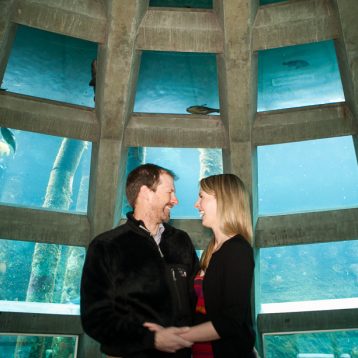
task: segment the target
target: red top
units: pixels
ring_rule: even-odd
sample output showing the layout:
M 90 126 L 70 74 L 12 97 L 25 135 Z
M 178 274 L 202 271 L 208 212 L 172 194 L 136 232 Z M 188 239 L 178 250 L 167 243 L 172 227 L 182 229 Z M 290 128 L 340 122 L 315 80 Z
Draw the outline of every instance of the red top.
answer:
M 205 304 L 203 292 L 203 283 L 204 275 L 200 276 L 200 271 L 196 276 L 194 282 L 194 287 L 197 297 L 197 302 L 195 312 L 202 314 L 206 314 Z M 193 344 L 192 349 L 192 358 L 214 358 L 213 352 L 212 350 L 212 346 L 210 342 L 199 342 Z

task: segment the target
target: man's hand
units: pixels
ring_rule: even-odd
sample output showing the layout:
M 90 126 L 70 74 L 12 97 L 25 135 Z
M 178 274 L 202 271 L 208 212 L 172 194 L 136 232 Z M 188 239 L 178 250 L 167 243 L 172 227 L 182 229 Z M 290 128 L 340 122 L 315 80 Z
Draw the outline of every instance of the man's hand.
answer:
M 155 349 L 165 352 L 172 353 L 180 349 L 185 348 L 191 347 L 193 343 L 186 340 L 180 337 L 180 335 L 188 331 L 190 327 L 173 327 L 163 328 L 162 326 L 152 323 L 146 323 L 143 325 L 151 331 L 155 332 Z

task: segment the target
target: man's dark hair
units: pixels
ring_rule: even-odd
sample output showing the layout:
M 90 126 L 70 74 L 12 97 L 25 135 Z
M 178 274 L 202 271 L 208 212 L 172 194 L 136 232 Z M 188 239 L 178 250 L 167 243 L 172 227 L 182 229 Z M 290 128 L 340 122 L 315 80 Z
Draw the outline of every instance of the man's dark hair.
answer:
M 127 199 L 130 205 L 134 208 L 137 197 L 141 187 L 144 185 L 150 189 L 155 191 L 160 182 L 160 174 L 167 174 L 175 180 L 176 176 L 174 172 L 170 170 L 154 164 L 147 163 L 139 166 L 130 172 L 127 178 L 126 187 L 126 193 Z

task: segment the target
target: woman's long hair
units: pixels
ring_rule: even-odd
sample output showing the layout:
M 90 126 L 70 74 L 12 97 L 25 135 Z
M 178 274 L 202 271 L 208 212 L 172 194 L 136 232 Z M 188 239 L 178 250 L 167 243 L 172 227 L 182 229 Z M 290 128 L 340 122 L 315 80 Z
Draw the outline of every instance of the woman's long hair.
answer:
M 244 184 L 240 178 L 233 174 L 221 174 L 219 175 L 215 175 L 204 178 L 200 181 L 200 186 L 201 190 L 216 197 L 217 203 L 217 213 L 220 224 L 220 230 L 226 235 L 231 237 L 239 234 L 251 244 L 253 233 L 251 217 L 250 196 Z M 201 269 L 205 271 L 208 266 L 210 260 L 215 246 L 215 238 L 213 237 L 207 247 L 204 251 L 200 261 Z

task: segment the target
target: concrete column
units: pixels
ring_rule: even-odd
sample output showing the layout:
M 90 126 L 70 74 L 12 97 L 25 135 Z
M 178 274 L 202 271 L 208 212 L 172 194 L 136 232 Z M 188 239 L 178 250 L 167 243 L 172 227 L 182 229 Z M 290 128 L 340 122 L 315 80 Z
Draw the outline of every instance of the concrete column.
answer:
M 257 93 L 257 62 L 256 55 L 252 53 L 251 44 L 251 37 L 254 20 L 258 5 L 258 1 L 244 0 L 230 0 L 226 1 L 214 1 L 214 9 L 218 16 L 220 25 L 224 30 L 224 53 L 218 55 L 218 65 L 219 87 L 221 116 L 226 130 L 228 142 L 228 149 L 224 151 L 224 171 L 238 174 L 245 182 L 249 189 L 256 186 L 252 181 L 252 169 L 251 130 L 256 111 Z
M 337 15 L 340 25 L 340 35 L 336 42 L 336 48 L 346 103 L 353 114 L 354 121 L 355 135 L 352 136 L 358 162 L 358 24 L 357 20 L 358 16 L 358 11 L 357 2 L 353 0 L 334 0 L 334 5 L 337 11 Z
M 354 115 L 356 124 L 358 120 L 358 40 L 358 24 L 357 20 L 358 16 L 358 8 L 355 0 L 334 0 L 334 4 L 337 12 L 337 17 L 340 24 L 340 34 L 336 42 L 336 47 L 340 70 L 346 101 Z
M 14 2 L 13 0 L 0 0 L 0 10 L 1 8 L 0 15 L 0 85 L 2 82 L 3 78 L 11 49 L 13 41 L 15 37 L 16 25 L 10 22 L 11 14 L 13 10 Z
M 253 146 L 251 138 L 253 124 L 257 109 L 257 56 L 252 50 L 252 34 L 254 21 L 258 7 L 258 0 L 214 0 L 214 10 L 218 16 L 220 25 L 224 30 L 224 53 L 217 56 L 218 62 L 219 91 L 220 99 L 220 112 L 226 131 L 228 142 L 227 149 L 223 150 L 223 156 L 224 172 L 229 172 L 239 175 L 245 183 L 248 189 L 252 193 L 253 213 L 253 223 L 255 228 L 257 216 L 257 179 L 256 150 Z M 255 303 L 255 291 L 259 290 L 259 271 L 256 269 L 252 295 L 253 316 L 256 317 L 257 307 Z M 261 343 L 259 338 L 258 345 L 260 350 Z M 258 252 L 255 253 L 258 259 Z
M 93 146 L 93 157 L 91 167 L 91 175 L 89 209 L 89 218 L 91 225 L 91 238 L 101 232 L 109 229 L 117 223 L 120 214 L 125 172 L 126 159 L 127 151 L 123 141 L 124 129 L 132 111 L 140 58 L 140 54 L 135 51 L 135 44 L 138 28 L 148 6 L 148 1 L 132 0 L 115 1 L 117 0 L 109 0 L 105 3 L 107 7 L 107 38 L 104 44 L 100 46 L 97 63 L 96 104 L 96 112 L 101 128 L 101 134 L 99 143 Z

